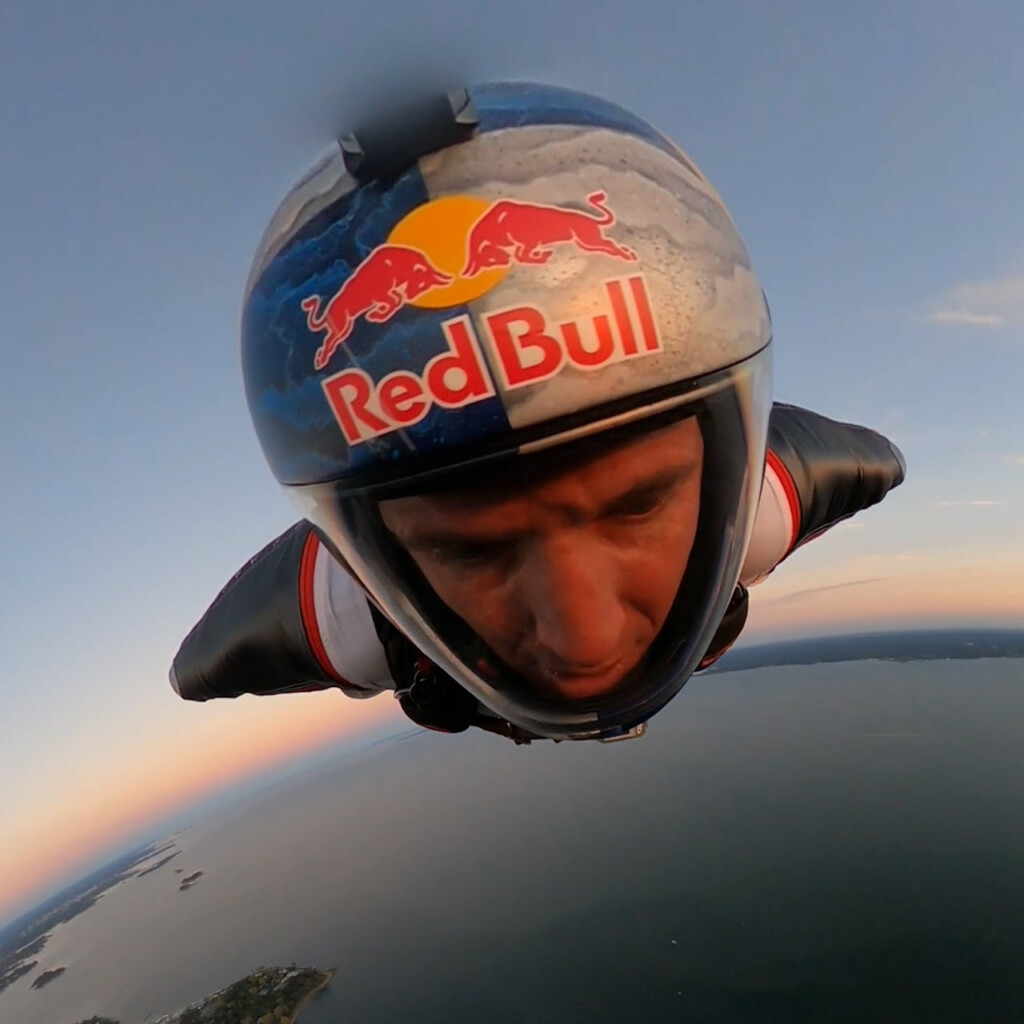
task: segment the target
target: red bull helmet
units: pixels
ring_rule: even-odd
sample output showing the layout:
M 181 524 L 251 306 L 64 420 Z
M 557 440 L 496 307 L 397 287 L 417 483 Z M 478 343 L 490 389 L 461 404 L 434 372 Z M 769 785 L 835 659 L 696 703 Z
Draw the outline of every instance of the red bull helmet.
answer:
M 690 159 L 655 128 L 619 107 L 580 92 L 531 84 L 497 84 L 458 91 L 342 138 L 287 195 L 270 223 L 255 258 L 243 299 L 242 352 L 247 398 L 260 441 L 275 476 L 376 606 L 418 649 L 494 714 L 535 736 L 611 739 L 634 730 L 670 701 L 701 662 L 734 592 L 760 492 L 770 400 L 770 316 L 744 245 L 721 199 Z

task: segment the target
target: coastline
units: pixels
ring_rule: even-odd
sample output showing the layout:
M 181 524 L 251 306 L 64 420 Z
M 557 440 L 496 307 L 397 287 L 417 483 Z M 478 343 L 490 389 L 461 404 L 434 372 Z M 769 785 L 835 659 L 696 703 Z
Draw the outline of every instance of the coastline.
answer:
M 299 1016 L 304 1008 L 314 997 L 327 988 L 337 971 L 337 967 L 334 967 L 320 972 L 322 981 L 318 985 L 307 993 L 296 1006 L 284 1024 L 297 1024 Z

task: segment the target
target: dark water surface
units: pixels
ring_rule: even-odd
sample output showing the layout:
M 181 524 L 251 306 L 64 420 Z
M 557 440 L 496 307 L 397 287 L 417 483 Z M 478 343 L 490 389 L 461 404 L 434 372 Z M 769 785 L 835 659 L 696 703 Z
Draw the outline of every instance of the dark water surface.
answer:
M 174 858 L 154 871 L 118 882 L 84 913 L 55 928 L 34 970 L 0 994 L 2 1024 L 71 1024 L 97 1013 L 131 1024 L 180 1008 L 264 965 L 338 967 L 330 988 L 304 1010 L 299 1024 L 387 1021 L 1019 1021 L 1024 1020 L 1024 659 L 856 662 L 768 667 L 697 677 L 655 721 L 642 741 L 518 746 L 488 735 L 442 736 L 420 731 L 341 759 L 238 804 L 172 838 Z M 67 971 L 41 990 L 30 989 L 37 972 L 64 966 Z

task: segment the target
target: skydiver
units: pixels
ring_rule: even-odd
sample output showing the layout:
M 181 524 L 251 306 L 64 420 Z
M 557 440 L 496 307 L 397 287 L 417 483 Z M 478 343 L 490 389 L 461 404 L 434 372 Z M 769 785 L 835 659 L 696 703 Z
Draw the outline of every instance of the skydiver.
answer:
M 374 125 L 341 140 L 285 197 L 256 252 L 243 303 L 242 354 L 248 403 L 265 457 L 304 518 L 258 553 L 231 579 L 181 645 L 170 673 L 175 691 L 191 700 L 336 687 L 357 699 L 391 690 L 413 722 L 446 733 L 478 727 L 515 740 L 612 739 L 639 734 L 693 674 L 711 665 L 737 640 L 747 617 L 749 591 L 798 547 L 883 498 L 906 474 L 899 449 L 876 432 L 771 400 L 771 323 L 768 307 L 740 236 L 718 195 L 690 159 L 657 129 L 622 108 L 577 91 L 527 84 L 478 86 L 419 104 L 404 120 Z

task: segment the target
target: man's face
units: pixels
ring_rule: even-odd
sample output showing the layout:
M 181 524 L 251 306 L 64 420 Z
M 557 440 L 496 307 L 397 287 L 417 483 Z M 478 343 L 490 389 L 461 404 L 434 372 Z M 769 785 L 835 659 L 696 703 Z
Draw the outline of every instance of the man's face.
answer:
M 696 418 L 660 430 L 560 473 L 509 493 L 462 491 L 395 499 L 381 503 L 383 522 L 410 554 L 439 597 L 466 622 L 505 663 L 547 693 L 573 700 L 607 695 L 639 663 L 668 616 L 690 555 L 699 511 L 703 444 Z

